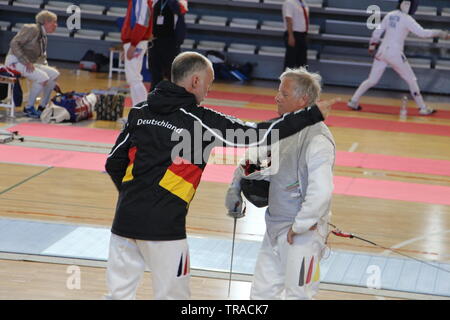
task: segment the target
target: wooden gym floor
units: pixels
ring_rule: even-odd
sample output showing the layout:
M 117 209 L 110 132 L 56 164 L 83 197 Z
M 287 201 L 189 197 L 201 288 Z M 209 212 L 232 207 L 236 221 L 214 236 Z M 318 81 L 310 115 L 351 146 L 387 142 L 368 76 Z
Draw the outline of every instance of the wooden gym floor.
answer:
M 117 194 L 108 176 L 103 173 L 77 169 L 53 168 L 44 174 L 30 178 L 42 171 L 43 167 L 6 163 L 0 163 L 0 217 L 101 226 L 109 227 L 112 222 Z M 429 261 L 450 262 L 450 205 L 444 204 L 341 194 L 334 194 L 332 206 L 332 222 L 346 231 L 354 233 L 390 248 L 394 247 L 406 254 Z M 106 292 L 105 268 L 81 266 L 81 290 L 71 290 L 67 288 L 67 265 L 39 262 L 0 260 L 0 299 L 101 299 Z M 436 160 L 450 160 L 450 135 L 443 135 L 375 130 L 338 126 L 329 126 L 336 140 L 337 151 L 354 152 Z M 188 234 L 207 235 L 231 239 L 234 222 L 227 216 L 223 205 L 227 184 L 215 182 L 202 181 L 190 208 L 187 221 Z M 408 172 L 397 170 L 376 169 L 337 165 L 334 172 L 337 176 L 434 186 L 450 187 L 450 177 L 446 175 Z M 123 74 L 110 80 L 105 73 L 74 72 L 67 69 L 60 69 L 62 74 L 59 83 L 63 91 L 74 90 L 84 92 L 94 89 L 126 86 Z M 199 277 L 192 277 L 192 299 L 227 299 L 228 280 Z M 213 92 L 240 93 L 275 96 L 278 83 L 255 83 L 250 85 L 230 84 L 216 82 L 212 88 Z M 237 223 L 237 239 L 261 240 L 264 233 L 264 219 L 260 216 L 248 215 Z M 329 242 L 330 248 L 376 254 L 384 251 L 363 242 L 330 236 Z M 390 114 L 349 111 L 345 110 L 333 110 L 332 116 L 385 121 L 399 121 L 397 114 Z M 375 91 L 362 99 L 361 103 L 400 106 L 399 93 Z M 322 290 L 318 294 L 317 299 L 384 299 L 388 297 L 356 293 Z M 450 127 L 450 119 L 430 117 L 409 117 L 407 123 L 426 124 Z M 250 282 L 233 281 L 231 299 L 248 299 Z M 353 91 L 345 88 L 325 88 L 322 98 L 339 96 L 346 102 Z M 120 123 L 93 120 L 76 124 L 80 126 L 109 129 L 120 129 Z M 138 293 L 138 299 L 148 299 L 152 297 L 150 276 L 147 272 Z M 439 110 L 450 111 L 450 100 L 448 96 L 434 96 L 431 105 Z M 241 101 L 248 108 L 275 110 L 275 104 L 258 104 Z M 217 99 L 206 99 L 205 104 L 215 104 Z M 221 98 L 223 105 L 236 103 Z M 0 128 L 11 123 L 0 122 Z

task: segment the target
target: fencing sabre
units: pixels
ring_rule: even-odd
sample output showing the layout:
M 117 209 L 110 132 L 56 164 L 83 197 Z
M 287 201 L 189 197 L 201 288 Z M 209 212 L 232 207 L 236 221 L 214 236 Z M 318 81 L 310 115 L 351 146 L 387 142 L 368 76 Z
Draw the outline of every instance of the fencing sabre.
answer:
M 353 238 L 363 241 L 372 245 L 392 252 L 397 254 L 427 265 L 437 269 L 445 272 L 450 273 L 450 270 L 434 265 L 433 264 L 423 260 L 414 257 L 403 253 L 391 248 L 385 247 L 374 242 L 355 235 L 351 233 L 344 232 L 342 231 L 333 224 L 329 223 L 327 224 L 334 228 L 335 229 L 330 232 L 339 237 L 348 238 L 352 239 Z
M 236 229 L 237 219 L 238 218 L 234 217 L 234 224 L 233 231 L 232 246 L 231 255 L 230 268 L 229 275 L 228 294 L 228 299 L 230 296 L 231 285 L 232 279 L 232 273 L 233 261 L 234 253 L 235 239 Z
M 3 130 L 4 129 L 0 130 L 0 143 L 6 143 L 11 142 L 14 140 L 18 140 L 22 142 L 24 142 L 24 138 L 19 135 L 19 131 L 13 131 Z
M 231 285 L 232 279 L 232 274 L 233 262 L 234 254 L 235 240 L 236 232 L 237 218 L 236 214 L 233 215 L 234 221 L 233 231 L 232 244 L 231 256 L 230 265 L 229 277 L 228 292 L 228 299 L 230 296 Z M 243 217 L 245 214 L 246 209 L 245 205 L 245 201 L 243 204 L 244 206 L 239 217 Z M 239 203 L 236 203 L 236 205 L 232 213 L 236 213 L 239 205 Z

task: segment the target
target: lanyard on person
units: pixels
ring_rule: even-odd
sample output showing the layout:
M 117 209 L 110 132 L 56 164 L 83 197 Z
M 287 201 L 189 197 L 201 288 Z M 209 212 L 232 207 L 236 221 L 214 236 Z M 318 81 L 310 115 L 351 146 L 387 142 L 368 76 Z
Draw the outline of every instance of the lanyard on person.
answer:
M 168 0 L 162 0 L 161 3 L 160 14 L 161 16 L 164 9 L 168 2 Z
M 47 43 L 47 37 L 45 29 L 43 25 L 41 25 L 41 31 L 42 37 L 40 42 L 42 55 L 46 55 Z
M 305 8 L 305 4 L 304 4 L 303 0 L 299 0 L 300 3 L 303 8 Z
M 161 3 L 160 13 L 159 14 L 157 18 L 157 25 L 162 25 L 164 24 L 164 20 L 163 11 L 169 0 L 162 0 Z
M 300 3 L 302 7 L 305 21 L 305 32 L 307 33 L 309 29 L 309 19 L 307 9 L 303 1 L 301 0 L 299 0 Z

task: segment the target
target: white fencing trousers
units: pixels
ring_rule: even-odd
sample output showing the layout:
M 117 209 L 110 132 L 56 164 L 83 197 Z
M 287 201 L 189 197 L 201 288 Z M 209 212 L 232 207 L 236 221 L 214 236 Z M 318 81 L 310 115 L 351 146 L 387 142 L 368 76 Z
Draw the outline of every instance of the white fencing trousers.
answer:
M 56 69 L 47 65 L 39 64 L 34 64 L 34 71 L 29 73 L 26 69 L 26 66 L 19 62 L 16 56 L 10 54 L 6 57 L 5 64 L 7 67 L 15 70 L 21 73 L 22 76 L 28 79 L 32 82 L 31 88 L 29 94 L 27 106 L 34 106 L 36 99 L 42 91 L 44 96 L 42 102 L 41 100 L 41 104 L 44 108 L 48 102 L 50 98 L 51 93 L 54 88 L 57 79 L 60 74 Z
M 123 46 L 124 52 L 124 63 L 126 79 L 128 84 L 129 84 L 131 97 L 133 106 L 140 102 L 147 100 L 147 90 L 143 82 L 143 78 L 141 73 L 143 64 L 143 58 L 147 51 L 148 41 L 140 41 L 136 47 L 138 51 L 136 55 L 131 59 L 127 59 L 127 52 L 131 44 L 126 42 Z
M 43 86 L 42 101 L 41 99 L 40 105 L 45 108 L 49 102 L 51 97 L 51 94 L 54 88 L 55 88 L 56 82 L 55 80 L 48 80 L 45 86 Z
M 427 108 L 423 100 L 417 81 L 417 79 L 407 59 L 403 53 L 398 51 L 390 52 L 388 46 L 384 51 L 378 52 L 375 58 L 368 78 L 358 88 L 351 99 L 351 100 L 356 106 L 360 99 L 367 91 L 378 83 L 388 65 L 392 67 L 395 72 L 408 84 L 410 92 L 418 107 L 422 109 Z
M 135 299 L 137 288 L 147 265 L 151 272 L 154 299 L 159 300 L 184 300 L 190 298 L 190 289 L 189 285 L 190 277 L 189 251 L 188 246 L 187 239 L 168 241 L 152 241 L 136 240 L 122 237 L 112 234 L 110 239 L 109 256 L 107 266 L 107 273 L 106 277 L 109 294 L 104 298 L 118 300 Z
M 320 280 L 320 259 L 323 245 L 320 237 L 316 229 L 294 237 L 294 242 L 291 246 L 287 241 L 287 231 L 278 236 L 272 244 L 266 231 L 266 233 L 257 259 L 250 296 L 251 300 L 267 300 L 282 299 L 299 300 L 312 299 L 318 291 Z

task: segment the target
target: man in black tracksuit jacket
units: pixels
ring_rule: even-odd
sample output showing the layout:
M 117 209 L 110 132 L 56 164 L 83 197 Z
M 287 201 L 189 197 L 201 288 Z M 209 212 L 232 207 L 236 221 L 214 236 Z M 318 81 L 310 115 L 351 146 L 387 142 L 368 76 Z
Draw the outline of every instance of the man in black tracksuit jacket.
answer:
M 149 95 L 147 101 L 134 106 L 129 113 L 128 121 L 118 138 L 106 162 L 106 170 L 111 177 L 119 192 L 119 196 L 112 231 L 108 269 L 108 281 L 110 292 L 110 297 L 120 299 L 133 298 L 140 276 L 124 277 L 124 272 L 133 273 L 124 266 L 118 267 L 116 261 L 142 259 L 136 271 L 137 275 L 146 265 L 152 268 L 154 296 L 158 299 L 186 299 L 190 297 L 189 286 L 189 254 L 187 246 L 185 221 L 189 205 L 194 195 L 212 148 L 211 137 L 220 145 L 233 146 L 253 145 L 270 142 L 272 129 L 278 130 L 279 140 L 324 119 L 321 112 L 317 106 L 268 121 L 257 123 L 246 123 L 240 120 L 198 105 L 206 95 L 213 80 L 213 73 L 211 63 L 200 54 L 190 52 L 181 54 L 175 59 L 172 69 L 172 82 L 162 81 Z M 152 252 L 151 248 L 143 249 L 143 244 L 162 243 L 174 243 L 181 240 L 181 247 L 177 246 L 173 255 L 169 254 L 172 249 L 160 249 L 156 252 L 166 251 L 164 255 L 144 252 Z M 230 135 L 229 129 L 256 130 L 257 135 L 250 135 L 245 139 L 227 139 Z M 134 247 L 134 253 L 127 257 L 114 253 L 117 247 L 130 249 Z M 332 102 L 328 101 L 320 107 L 327 113 Z M 154 279 L 160 267 L 160 284 Z M 188 278 L 182 283 L 177 279 Z

